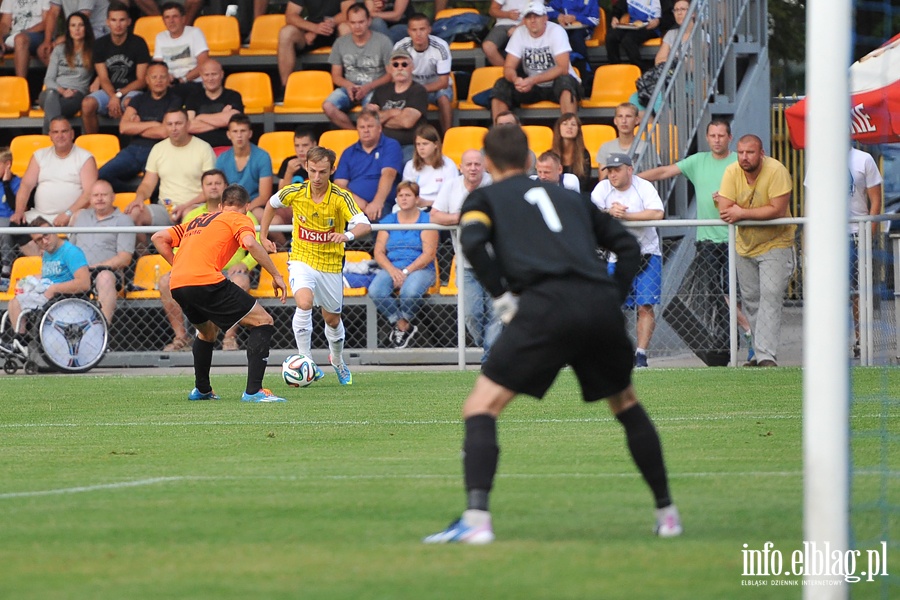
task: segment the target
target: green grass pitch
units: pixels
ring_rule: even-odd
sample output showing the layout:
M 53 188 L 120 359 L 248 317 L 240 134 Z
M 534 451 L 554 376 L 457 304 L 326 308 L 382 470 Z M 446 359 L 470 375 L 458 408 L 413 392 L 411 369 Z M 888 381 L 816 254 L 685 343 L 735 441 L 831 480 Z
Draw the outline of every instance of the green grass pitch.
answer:
M 249 405 L 238 402 L 244 379 L 236 375 L 212 376 L 219 402 L 187 402 L 193 379 L 182 376 L 3 376 L 0 381 L 0 599 L 249 598 L 372 599 L 663 599 L 800 598 L 799 587 L 750 588 L 742 584 L 742 544 L 759 549 L 768 540 L 787 554 L 802 546 L 801 370 L 707 369 L 653 370 L 636 373 L 636 387 L 662 438 L 674 497 L 680 508 L 686 532 L 680 539 L 655 539 L 651 496 L 629 458 L 621 429 L 604 404 L 583 404 L 571 373 L 564 372 L 543 402 L 522 396 L 510 406 L 498 425 L 502 456 L 492 504 L 497 542 L 487 547 L 423 546 L 419 539 L 442 528 L 462 510 L 460 406 L 476 375 L 472 372 L 357 372 L 352 388 L 341 388 L 333 375 L 307 389 L 289 390 L 270 369 L 267 384 L 290 399 L 282 405 Z M 855 404 L 851 419 L 854 430 L 888 429 L 900 434 L 896 404 L 886 421 L 877 402 Z M 856 370 L 853 382 L 861 396 L 898 395 L 899 383 L 879 370 Z M 883 451 L 879 436 L 863 436 L 854 441 L 854 461 L 877 464 Z M 856 477 L 854 493 L 869 498 L 884 483 L 876 474 Z M 885 598 L 880 582 L 853 584 L 853 598 Z M 900 572 L 900 556 L 889 555 L 889 570 Z

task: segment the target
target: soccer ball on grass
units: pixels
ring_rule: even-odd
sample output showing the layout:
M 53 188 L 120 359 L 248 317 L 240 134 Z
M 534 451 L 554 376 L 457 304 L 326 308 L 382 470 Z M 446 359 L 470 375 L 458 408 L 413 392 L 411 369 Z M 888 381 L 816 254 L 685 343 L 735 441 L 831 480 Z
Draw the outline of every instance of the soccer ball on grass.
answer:
M 309 385 L 314 381 L 317 367 L 314 361 L 309 357 L 297 354 L 288 356 L 284 361 L 282 367 L 282 374 L 284 382 L 291 387 L 305 387 Z

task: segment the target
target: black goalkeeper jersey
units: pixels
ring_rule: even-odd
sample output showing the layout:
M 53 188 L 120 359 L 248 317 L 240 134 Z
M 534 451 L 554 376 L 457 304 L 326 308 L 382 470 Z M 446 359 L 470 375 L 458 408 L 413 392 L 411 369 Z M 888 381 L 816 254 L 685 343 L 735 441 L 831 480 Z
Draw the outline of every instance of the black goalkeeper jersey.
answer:
M 612 281 L 596 251 L 598 247 L 614 251 L 618 256 L 615 280 L 623 294 L 627 293 L 639 266 L 639 247 L 634 237 L 617 221 L 577 193 L 554 184 L 533 180 L 524 175 L 517 175 L 474 191 L 466 199 L 461 210 L 461 243 L 481 282 L 495 298 L 507 290 L 517 293 L 543 279 L 573 277 L 599 281 Z

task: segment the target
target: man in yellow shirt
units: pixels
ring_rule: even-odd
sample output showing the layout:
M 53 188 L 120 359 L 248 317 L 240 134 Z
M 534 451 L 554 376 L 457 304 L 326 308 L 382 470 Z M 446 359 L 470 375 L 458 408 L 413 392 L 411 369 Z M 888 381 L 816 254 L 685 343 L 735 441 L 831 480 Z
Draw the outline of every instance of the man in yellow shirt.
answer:
M 287 207 L 293 209 L 293 235 L 288 265 L 290 288 L 293 292 L 297 307 L 292 323 L 299 354 L 311 357 L 312 310 L 314 303 L 320 307 L 325 324 L 325 335 L 329 345 L 331 363 L 342 385 L 352 385 L 352 376 L 343 359 L 345 331 L 341 318 L 343 299 L 343 274 L 344 244 L 369 233 L 371 226 L 368 219 L 355 202 L 351 193 L 330 182 L 336 159 L 334 151 L 320 147 L 308 150 L 306 163 L 307 181 L 286 186 L 271 197 L 264 210 L 259 236 L 268 252 L 275 252 L 275 244 L 268 239 L 269 228 L 278 208 Z M 317 366 L 316 381 L 324 375 Z
M 756 357 L 744 366 L 775 367 L 784 296 L 794 268 L 793 247 L 796 227 L 792 225 L 738 227 L 736 241 L 737 260 L 736 267 L 744 310 L 750 323 Z M 726 168 L 718 193 L 714 197 L 722 219 L 728 223 L 743 221 L 763 221 L 791 217 L 789 204 L 792 188 L 791 174 L 778 160 L 765 156 L 760 138 L 754 135 L 744 135 L 737 143 L 738 161 Z

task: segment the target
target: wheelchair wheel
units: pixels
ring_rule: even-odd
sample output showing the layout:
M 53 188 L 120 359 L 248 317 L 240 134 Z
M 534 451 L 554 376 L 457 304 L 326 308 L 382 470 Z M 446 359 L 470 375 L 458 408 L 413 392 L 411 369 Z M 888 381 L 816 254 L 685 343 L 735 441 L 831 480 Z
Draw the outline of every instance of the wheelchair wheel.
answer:
M 39 321 L 38 336 L 40 352 L 50 367 L 63 372 L 76 373 L 86 372 L 98 364 L 104 356 L 108 342 L 108 325 L 101 311 L 95 304 L 80 298 L 65 298 L 47 306 Z
M 11 375 L 16 373 L 18 369 L 18 364 L 13 358 L 8 358 L 4 363 L 3 368 L 4 372 Z

